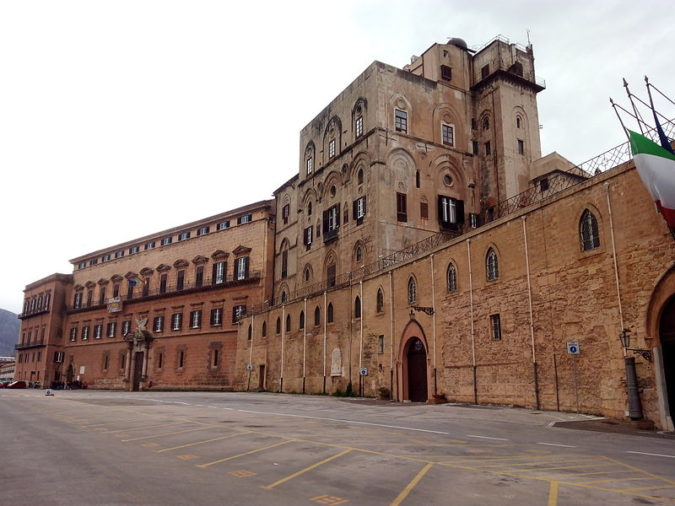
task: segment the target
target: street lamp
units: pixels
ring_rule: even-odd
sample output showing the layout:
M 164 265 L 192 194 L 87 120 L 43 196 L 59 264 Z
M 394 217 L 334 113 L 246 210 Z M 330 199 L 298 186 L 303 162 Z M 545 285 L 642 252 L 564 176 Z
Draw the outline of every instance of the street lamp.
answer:
M 652 358 L 652 354 L 650 350 L 644 349 L 638 349 L 630 348 L 630 343 L 631 335 L 630 337 L 631 329 L 623 328 L 619 336 L 622 346 L 626 351 L 631 351 L 635 354 L 639 354 L 647 361 L 651 362 Z
M 630 344 L 630 329 L 624 328 L 619 335 L 620 341 L 624 350 L 624 355 L 628 404 L 629 417 L 633 420 L 638 420 L 642 419 L 643 415 L 639 392 L 635 362 L 635 357 L 625 355 L 625 351 L 632 351 L 641 355 L 647 360 L 651 360 L 651 353 L 647 350 L 635 349 L 629 348 Z

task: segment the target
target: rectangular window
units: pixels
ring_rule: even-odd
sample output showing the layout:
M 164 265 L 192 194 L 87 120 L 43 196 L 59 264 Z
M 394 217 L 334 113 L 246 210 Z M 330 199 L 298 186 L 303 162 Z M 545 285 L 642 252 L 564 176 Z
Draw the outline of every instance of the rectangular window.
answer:
M 157 362 L 157 369 L 162 369 L 163 365 L 163 356 L 164 354 L 160 352 L 158 355 Z
M 114 256 L 116 259 L 124 256 L 124 251 L 122 250 L 118 250 L 120 251 L 115 252 Z
M 525 154 L 524 143 L 524 141 L 519 139 L 517 140 L 518 150 L 518 154 L 523 155 Z
M 226 262 L 222 261 L 221 262 L 217 262 L 213 264 L 212 271 L 213 269 L 212 278 L 212 284 L 216 285 L 225 283 L 226 267 Z
M 91 266 L 99 264 L 98 263 L 98 258 L 95 258 L 90 260 L 90 264 Z
M 490 314 L 491 334 L 493 340 L 501 340 L 502 336 L 501 335 L 501 329 L 500 314 L 495 314 L 491 315 Z
M 171 326 L 173 331 L 177 331 L 181 330 L 182 326 L 182 313 L 173 313 L 171 319 Z
M 195 286 L 199 288 L 203 285 L 203 277 L 204 267 L 202 266 L 198 266 L 197 268 L 196 266 L 195 279 Z
M 77 327 L 74 327 L 70 329 L 70 340 L 71 342 L 75 342 L 77 338 L 77 335 L 78 331 Z
M 491 154 L 491 145 L 489 140 L 488 142 L 486 142 L 484 146 L 485 146 L 485 156 L 490 156 Z
M 249 257 L 242 257 L 235 260 L 235 280 L 243 280 L 248 278 L 249 274 Z
M 167 274 L 162 274 L 160 277 L 160 282 L 159 293 L 162 294 L 166 293 L 167 289 Z
M 384 353 L 384 335 L 380 335 L 378 336 L 377 353 L 380 354 Z
M 305 228 L 303 232 L 303 243 L 306 247 L 308 251 L 311 247 L 311 246 L 313 239 L 313 226 L 312 226 Z
M 186 240 L 190 238 L 191 234 L 190 232 L 183 232 L 178 235 L 178 241 L 182 241 Z
M 50 297 L 50 293 L 46 293 L 44 301 L 44 309 L 45 311 L 49 310 Z
M 398 191 L 396 195 L 397 217 L 397 221 L 402 222 L 407 222 L 407 195 L 404 193 L 398 193 Z
M 156 242 L 154 241 L 149 241 L 151 242 L 147 242 L 144 246 L 144 249 L 147 250 L 154 249 L 156 245 Z
M 308 157 L 306 161 L 306 173 L 307 175 L 311 175 L 313 171 L 313 159 L 312 157 Z
M 102 257 L 102 262 L 106 262 L 110 261 L 111 257 L 111 255 L 109 254 L 107 254 Z
M 420 215 L 421 219 L 428 219 L 428 203 L 424 202 L 420 202 Z
M 79 262 L 77 268 L 80 269 L 84 269 L 86 266 L 86 262 Z
M 331 159 L 335 157 L 335 139 L 331 139 L 329 142 L 328 150 L 329 152 L 329 159 Z
M 74 296 L 73 308 L 77 309 L 81 308 L 82 303 L 82 299 L 83 293 L 81 292 L 76 292 Z M 32 308 L 31 306 L 31 310 L 32 312 Z
M 442 79 L 447 81 L 451 81 L 452 77 L 452 68 L 446 65 L 441 65 L 441 77 Z
M 337 237 L 338 230 L 340 225 L 340 205 L 336 204 L 323 212 L 323 222 L 322 222 L 324 237 L 324 243 Z
M 191 328 L 195 329 L 200 328 L 201 322 L 201 310 L 195 310 L 190 313 L 190 324 Z
M 127 299 L 129 300 L 133 299 L 133 294 L 135 283 L 135 281 L 133 280 L 129 280 L 128 284 L 127 295 Z
M 64 356 L 64 352 L 62 351 L 58 351 L 54 353 L 54 362 L 57 363 L 62 363 L 63 361 Z
M 184 289 L 185 279 L 185 270 L 179 270 L 177 273 L 177 282 L 176 289 L 180 291 Z
M 290 212 L 290 206 L 291 205 L 287 204 L 282 207 L 282 214 L 283 224 L 288 224 Z
M 217 367 L 219 363 L 219 351 L 218 349 L 214 349 L 213 352 L 213 356 L 212 365 L 213 367 Z
M 153 325 L 153 331 L 156 333 L 161 333 L 163 330 L 163 325 L 164 317 L 162 316 L 157 316 L 154 318 Z
M 221 308 L 215 308 L 211 310 L 210 319 L 210 324 L 213 326 L 220 326 L 222 323 L 222 317 L 223 309 Z
M 442 144 L 450 146 L 454 146 L 454 126 L 442 123 L 441 125 L 442 135 Z
M 395 109 L 395 131 L 400 132 L 407 133 L 408 130 L 407 125 L 408 119 L 407 112 L 399 109 Z
M 146 297 L 147 296 L 149 295 L 149 278 L 144 278 L 142 282 L 142 296 Z
M 122 334 L 123 336 L 127 336 L 130 333 L 131 329 L 131 321 L 129 320 L 125 320 L 122 324 Z
M 485 79 L 490 73 L 490 71 L 489 64 L 484 66 L 481 69 L 481 79 Z
M 205 235 L 209 233 L 209 226 L 206 226 L 199 228 L 197 232 L 197 236 L 200 236 Z
M 99 339 L 102 337 L 103 331 L 103 326 L 102 324 L 98 324 L 94 326 L 94 337 L 95 339 Z
M 129 249 L 129 254 L 134 254 L 138 253 L 140 249 L 139 246 L 134 246 L 130 248 Z
M 281 263 L 281 278 L 284 279 L 287 277 L 288 271 L 288 250 L 284 250 L 283 252 L 282 250 Z
M 88 340 L 89 336 L 89 326 L 84 326 L 82 329 L 82 340 Z
M 92 306 L 93 298 L 93 290 L 88 290 L 87 293 L 87 302 L 86 307 L 90 307 Z
M 356 119 L 355 127 L 356 133 L 356 138 L 362 137 L 363 133 L 363 118 L 364 117 L 360 116 Z
M 476 141 L 472 141 L 472 152 L 474 155 L 478 155 L 479 153 L 479 143 Z
M 115 337 L 116 329 L 116 322 L 109 322 L 107 325 L 107 337 L 109 338 L 113 338 Z
M 470 219 L 470 224 L 471 228 L 478 228 L 480 225 L 480 218 L 479 214 L 474 213 L 470 213 L 469 215 Z
M 539 181 L 540 191 L 540 192 L 544 192 L 548 190 L 549 188 L 549 179 L 547 178 L 543 178 Z
M 226 221 L 224 221 L 217 224 L 217 229 L 218 231 L 228 229 L 230 226 L 230 221 L 228 220 Z
M 237 305 L 233 307 L 232 318 L 232 322 L 235 323 L 239 321 L 246 313 L 246 306 L 244 305 Z
M 242 224 L 248 223 L 252 221 L 252 214 L 248 214 L 238 217 L 237 222 L 239 225 Z
M 165 246 L 163 245 L 168 245 L 172 243 L 172 236 L 170 236 L 168 237 L 162 238 L 160 242 L 160 245 Z
M 353 219 L 356 220 L 357 224 L 358 225 L 362 224 L 366 213 L 366 198 L 367 197 L 363 196 L 353 201 Z
M 120 285 L 118 284 L 114 284 L 113 287 L 113 297 L 119 297 L 119 291 Z
M 178 354 L 178 368 L 183 368 L 184 366 L 185 357 L 185 353 L 182 349 Z
M 464 208 L 463 201 L 448 197 L 439 195 L 438 200 L 438 219 L 442 228 L 457 228 L 464 223 Z

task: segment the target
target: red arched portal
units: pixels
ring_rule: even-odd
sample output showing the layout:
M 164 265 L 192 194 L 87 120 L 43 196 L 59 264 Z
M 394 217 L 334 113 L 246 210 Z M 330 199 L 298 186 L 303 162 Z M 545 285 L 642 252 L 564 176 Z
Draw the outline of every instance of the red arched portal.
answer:
M 417 322 L 412 319 L 407 326 L 402 336 L 398 359 L 398 397 L 400 401 L 409 400 L 415 402 L 426 402 L 429 398 L 429 369 L 428 348 L 423 330 Z

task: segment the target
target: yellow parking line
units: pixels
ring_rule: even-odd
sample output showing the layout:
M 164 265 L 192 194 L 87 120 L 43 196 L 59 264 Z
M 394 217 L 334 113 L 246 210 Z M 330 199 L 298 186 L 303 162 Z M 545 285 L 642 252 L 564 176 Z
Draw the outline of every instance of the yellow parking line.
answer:
M 400 493 L 396 498 L 391 504 L 391 506 L 398 506 L 406 499 L 409 494 L 433 465 L 432 463 L 427 463 L 417 474 Z
M 557 505 L 559 482 L 555 481 L 551 481 L 550 483 L 549 494 L 547 505 L 548 506 L 557 506 Z
M 186 423 L 184 422 L 173 422 L 171 423 L 159 424 L 143 426 L 139 426 L 125 429 L 120 429 L 107 432 L 113 434 L 126 432 L 136 430 L 140 430 L 147 429 L 164 427 L 177 425 Z
M 511 469 L 504 469 L 503 472 L 521 473 L 534 472 L 554 470 L 563 469 L 571 469 L 589 467 L 604 465 L 614 465 L 612 464 L 608 464 L 591 463 L 579 465 L 578 464 L 567 466 L 548 467 L 540 468 L 523 469 L 519 470 Z M 492 471 L 491 469 L 486 471 Z
M 190 443 L 182 445 L 169 448 L 164 448 L 155 452 L 160 453 L 170 451 L 187 447 L 193 446 L 210 442 L 217 441 L 230 438 L 239 435 L 244 434 L 243 432 L 241 433 L 236 433 L 216 438 Z
M 675 486 L 671 485 L 662 485 L 658 486 L 642 487 L 637 487 L 622 489 L 616 489 L 619 491 L 623 492 L 627 492 L 629 493 L 633 491 L 649 490 L 656 489 L 660 489 L 675 488 Z
M 354 449 L 348 448 L 337 454 L 320 461 L 292 474 L 273 483 L 262 487 L 264 489 L 271 489 L 277 486 L 297 477 L 326 463 L 336 459 L 352 451 Z
M 198 427 L 200 428 L 190 429 L 175 432 L 158 434 L 129 439 L 122 439 L 121 442 L 129 442 L 147 439 L 157 438 L 161 437 L 181 434 L 191 432 L 208 429 L 210 427 Z
M 290 443 L 294 441 L 292 438 L 287 440 L 283 441 L 264 447 L 253 450 L 221 459 L 206 464 L 196 465 L 200 468 L 205 468 L 213 465 L 231 460 L 244 456 L 250 455 L 262 451 L 283 445 Z
M 670 479 L 665 478 L 636 467 L 622 462 L 614 459 L 610 457 L 606 457 L 607 459 L 620 465 L 646 475 L 651 476 L 657 479 L 665 482 L 670 483 L 675 485 L 675 481 Z
M 558 476 L 562 478 L 593 475 L 606 474 L 632 473 L 636 471 L 628 470 L 604 470 L 606 471 L 601 471 L 578 473 L 560 473 L 559 475 L 549 476 L 548 479 L 557 479 Z M 577 483 L 586 483 L 584 482 L 574 482 Z
M 530 462 L 510 464 L 506 463 L 501 463 L 476 466 L 474 467 L 481 469 L 486 469 L 494 467 L 497 468 L 506 466 L 510 467 L 531 466 L 536 466 L 550 464 L 556 464 L 563 463 L 568 464 L 573 462 L 580 463 L 598 461 L 603 460 L 598 458 L 576 459 L 571 459 L 565 462 L 561 461 L 564 460 L 559 458 L 557 459 L 553 459 L 549 462 Z
M 591 484 L 608 483 L 618 481 L 624 482 L 633 481 L 639 481 L 654 480 L 654 478 L 649 477 L 645 477 L 623 478 L 619 477 L 617 478 L 613 478 L 598 480 L 591 480 L 587 481 L 577 482 L 577 484 Z

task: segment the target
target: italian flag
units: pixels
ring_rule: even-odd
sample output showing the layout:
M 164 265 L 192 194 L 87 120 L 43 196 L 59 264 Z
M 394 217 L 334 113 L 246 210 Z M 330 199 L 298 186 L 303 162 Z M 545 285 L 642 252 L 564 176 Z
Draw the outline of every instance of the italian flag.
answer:
M 642 180 L 655 202 L 658 209 L 662 214 L 671 229 L 675 229 L 675 155 L 644 136 L 629 130 L 631 150 L 633 154 L 636 168 Z

